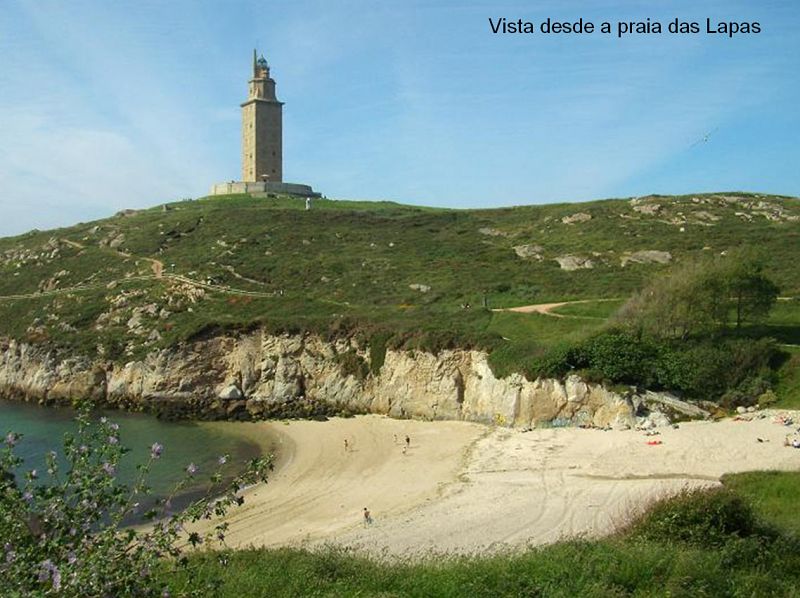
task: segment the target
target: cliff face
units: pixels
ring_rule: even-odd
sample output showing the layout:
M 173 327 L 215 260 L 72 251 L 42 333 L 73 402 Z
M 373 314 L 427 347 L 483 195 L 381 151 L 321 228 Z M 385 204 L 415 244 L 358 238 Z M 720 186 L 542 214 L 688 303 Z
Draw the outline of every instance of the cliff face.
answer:
M 565 382 L 549 379 L 529 381 L 516 374 L 500 380 L 493 375 L 484 352 L 467 350 L 449 350 L 434 354 L 422 352 L 386 351 L 384 363 L 376 373 L 361 375 L 349 373 L 342 356 L 362 365 L 361 372 L 368 372 L 370 351 L 347 340 L 327 341 L 315 336 L 273 336 L 258 332 L 243 335 L 220 336 L 148 355 L 145 359 L 122 366 L 78 357 L 64 358 L 42 348 L 10 340 L 0 342 L 0 395 L 11 398 L 44 402 L 63 402 L 86 396 L 113 406 L 151 408 L 218 417 L 258 417 L 296 413 L 298 405 L 311 404 L 350 411 L 378 413 L 398 417 L 478 421 L 524 428 L 550 422 L 558 425 L 633 426 L 636 422 L 637 397 L 624 397 L 571 375 Z

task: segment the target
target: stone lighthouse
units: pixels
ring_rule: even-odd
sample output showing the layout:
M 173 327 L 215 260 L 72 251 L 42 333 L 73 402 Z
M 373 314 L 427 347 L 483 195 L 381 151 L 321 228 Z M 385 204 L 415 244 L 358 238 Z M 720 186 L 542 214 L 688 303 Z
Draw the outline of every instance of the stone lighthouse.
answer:
M 267 181 L 281 183 L 283 178 L 282 163 L 282 103 L 276 99 L 275 81 L 271 78 L 269 65 L 263 56 L 258 57 L 255 49 L 253 55 L 253 75 L 249 81 L 248 98 L 242 105 L 242 181 L 247 182 Z
M 255 49 L 253 53 L 252 74 L 248 84 L 248 96 L 246 101 L 241 104 L 242 114 L 242 177 L 240 181 L 232 181 L 212 185 L 210 195 L 219 195 L 249 194 L 254 197 L 274 197 L 278 195 L 291 195 L 309 198 L 321 196 L 311 186 L 300 183 L 288 183 L 283 181 L 282 117 L 283 103 L 276 98 L 275 81 L 271 78 L 269 65 L 263 56 L 259 57 Z

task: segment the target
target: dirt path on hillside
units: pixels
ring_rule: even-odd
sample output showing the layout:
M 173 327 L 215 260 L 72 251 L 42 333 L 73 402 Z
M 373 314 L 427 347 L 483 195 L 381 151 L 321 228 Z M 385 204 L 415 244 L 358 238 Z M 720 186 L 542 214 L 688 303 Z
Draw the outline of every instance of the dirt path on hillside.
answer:
M 621 299 L 613 298 L 606 298 L 604 299 L 588 299 L 549 303 L 535 304 L 510 308 L 499 308 L 491 310 L 499 313 L 505 311 L 520 313 L 537 313 L 553 317 L 562 318 L 568 318 L 595 319 L 588 316 L 579 316 L 564 314 L 553 312 L 553 310 L 566 305 L 581 304 L 599 302 L 618 301 Z
M 158 278 L 162 278 L 164 269 L 164 265 L 162 261 L 152 258 L 142 258 L 151 263 L 151 268 L 155 277 Z
M 40 291 L 24 294 L 0 295 L 0 301 L 7 300 L 19 300 L 32 299 L 76 293 L 107 288 L 111 284 L 122 284 L 137 281 L 160 280 L 171 280 L 191 285 L 200 288 L 229 295 L 244 296 L 259 298 L 271 298 L 277 296 L 277 292 L 264 292 L 252 291 L 202 282 L 184 276 L 173 274 L 163 274 L 163 263 L 162 268 L 158 270 L 159 274 L 125 277 L 93 284 L 80 285 L 47 291 Z M 154 273 L 157 268 L 153 267 Z
M 154 258 L 139 256 L 119 250 L 111 249 L 113 253 L 126 259 L 142 260 L 150 263 L 152 275 L 127 276 L 98 283 L 80 285 L 47 291 L 39 291 L 28 293 L 9 295 L 0 295 L 0 300 L 17 300 L 32 299 L 100 289 L 112 284 L 160 279 L 169 279 L 211 291 L 231 295 L 265 298 L 275 297 L 278 293 L 274 292 L 266 292 L 250 291 L 227 286 L 203 282 L 180 275 L 174 274 L 164 274 L 165 267 L 162 261 Z M 78 249 L 85 249 L 85 245 L 63 238 L 59 241 Z M 262 284 L 239 275 L 234 272 L 233 274 L 239 278 L 253 283 Z

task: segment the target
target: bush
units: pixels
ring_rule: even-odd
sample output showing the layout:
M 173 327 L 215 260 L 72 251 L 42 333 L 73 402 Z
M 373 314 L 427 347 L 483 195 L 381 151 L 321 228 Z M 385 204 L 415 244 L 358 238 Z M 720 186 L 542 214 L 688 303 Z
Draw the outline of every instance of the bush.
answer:
M 740 384 L 735 388 L 724 393 L 720 399 L 720 405 L 728 409 L 734 409 L 737 407 L 747 407 L 755 405 L 758 401 L 760 396 L 764 395 L 770 388 L 770 382 L 761 377 L 758 376 L 749 378 Z
M 46 475 L 30 469 L 17 479 L 25 463 L 14 453 L 21 436 L 11 432 L 5 437 L 5 447 L 0 450 L 0 536 L 4 542 L 0 559 L 0 596 L 48 595 L 55 592 L 68 596 L 162 596 L 163 585 L 155 573 L 163 568 L 165 556 L 171 569 L 187 565 L 180 546 L 188 544 L 193 546 L 216 539 L 224 540 L 225 524 L 219 524 L 206 535 L 185 532 L 184 525 L 224 514 L 231 505 L 243 503 L 240 491 L 244 486 L 264 479 L 270 464 L 268 458 L 252 461 L 247 472 L 226 489 L 221 486 L 221 471 L 211 474 L 207 495 L 176 515 L 169 512 L 170 498 L 163 499 L 141 516 L 156 523 L 144 530 L 125 526 L 125 522 L 138 511 L 139 503 L 151 492 L 145 481 L 152 465 L 164 448 L 157 444 L 152 445 L 150 461 L 138 467 L 140 475 L 132 489 L 118 482 L 116 475 L 121 458 L 127 452 L 119 443 L 118 426 L 104 418 L 94 422 L 84 410 L 77 415 L 78 433 L 65 435 L 64 446 L 65 468 L 60 467 L 56 452 L 50 452 L 46 459 Z M 196 465 L 188 464 L 185 478 L 175 486 L 173 495 L 183 489 L 197 473 Z M 224 467 L 227 456 L 220 457 L 220 467 Z
M 370 363 L 369 367 L 372 374 L 377 375 L 384 364 L 387 350 L 387 344 L 390 337 L 390 333 L 377 333 L 372 336 L 369 341 Z
M 655 381 L 654 366 L 658 353 L 658 346 L 646 339 L 637 339 L 624 332 L 613 330 L 590 338 L 580 347 L 579 352 L 581 356 L 578 360 L 586 363 L 586 367 L 602 373 L 605 379 L 617 383 L 652 386 Z
M 342 372 L 346 376 L 352 376 L 359 380 L 365 380 L 370 371 L 370 366 L 353 348 L 346 351 L 336 355 L 336 360 L 340 367 Z
M 534 360 L 529 370 L 531 378 L 562 378 L 572 371 L 586 367 L 584 360 L 577 347 L 569 345 L 563 344 L 555 347 L 546 352 L 542 357 Z
M 721 547 L 734 538 L 746 538 L 771 535 L 769 531 L 758 523 L 755 513 L 749 503 L 733 492 L 724 488 L 686 490 L 677 495 L 655 503 L 632 528 L 632 535 L 651 541 L 667 543 L 680 542 L 704 548 Z
M 733 393 L 739 397 L 740 404 L 753 404 L 757 396 L 770 388 L 773 375 L 771 368 L 780 352 L 772 339 L 732 339 L 719 339 L 715 344 L 707 341 L 668 345 L 661 352 L 657 368 L 657 382 L 659 386 L 684 393 L 689 396 L 719 401 L 726 393 Z M 736 402 L 731 394 L 730 404 Z
M 676 391 L 688 397 L 719 401 L 725 395 L 725 406 L 733 406 L 754 404 L 758 396 L 769 390 L 780 351 L 773 339 L 723 338 L 713 342 L 691 339 L 684 341 L 660 340 L 650 337 L 637 338 L 625 331 L 607 330 L 573 346 L 559 346 L 532 364 L 530 370 L 535 376 L 564 378 L 570 372 L 580 370 L 594 381 Z

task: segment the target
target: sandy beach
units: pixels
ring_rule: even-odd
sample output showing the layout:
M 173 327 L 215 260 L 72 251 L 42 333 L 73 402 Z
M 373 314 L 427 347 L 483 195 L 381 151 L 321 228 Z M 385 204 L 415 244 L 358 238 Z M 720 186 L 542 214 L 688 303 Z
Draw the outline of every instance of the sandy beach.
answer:
M 800 413 L 795 412 L 791 428 L 777 421 L 775 412 L 764 412 L 739 420 L 682 423 L 676 428 L 661 428 L 658 435 L 648 436 L 642 431 L 609 431 L 569 428 L 521 431 L 460 422 L 422 422 L 367 416 L 323 422 L 254 423 L 278 441 L 279 463 L 268 484 L 247 491 L 246 504 L 229 515 L 229 546 L 315 546 L 331 542 L 375 554 L 402 556 L 432 552 L 473 553 L 517 548 L 582 535 L 590 537 L 609 533 L 650 499 L 684 488 L 717 484 L 723 473 L 765 469 L 800 470 L 800 450 L 784 447 L 784 438 L 800 426 Z M 373 525 L 363 526 L 362 507 L 370 508 Z M 406 434 L 411 442 L 404 452 Z

